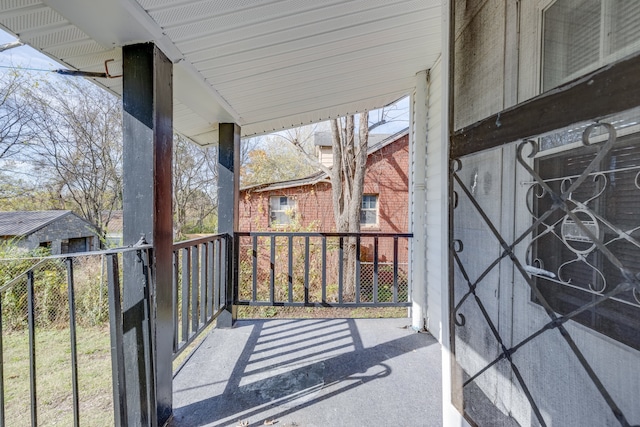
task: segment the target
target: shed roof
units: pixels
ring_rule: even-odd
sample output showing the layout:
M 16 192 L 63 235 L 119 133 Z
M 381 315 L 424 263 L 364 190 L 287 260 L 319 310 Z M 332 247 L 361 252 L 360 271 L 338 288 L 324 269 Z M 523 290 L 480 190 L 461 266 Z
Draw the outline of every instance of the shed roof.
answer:
M 121 46 L 153 40 L 174 64 L 174 126 L 177 131 L 203 145 L 217 142 L 218 123 L 238 122 L 243 136 L 270 132 L 382 107 L 412 92 L 415 87 L 416 73 L 431 68 L 440 56 L 442 0 L 205 0 L 195 1 L 173 0 L 22 0 L 0 2 L 0 26 L 63 65 L 83 71 L 104 71 L 104 62 L 111 59 L 110 74 L 119 74 L 122 66 Z M 100 79 L 96 82 L 119 95 L 122 90 L 122 80 L 117 79 Z
M 68 210 L 49 210 L 47 211 L 6 211 L 0 212 L 0 236 L 10 237 L 17 236 L 23 236 L 28 235 L 65 216 L 74 213 Z

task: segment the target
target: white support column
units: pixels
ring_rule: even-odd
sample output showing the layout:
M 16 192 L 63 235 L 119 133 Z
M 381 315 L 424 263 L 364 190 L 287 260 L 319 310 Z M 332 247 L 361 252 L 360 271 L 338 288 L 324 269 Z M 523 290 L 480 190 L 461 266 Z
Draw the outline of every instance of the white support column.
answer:
M 442 288 L 440 306 L 441 311 L 440 324 L 440 341 L 442 348 L 442 392 L 443 426 L 460 427 L 465 427 L 469 426 L 459 410 L 454 406 L 452 397 L 454 392 L 459 393 L 461 384 L 454 384 L 454 377 L 452 371 L 455 365 L 455 358 L 451 351 L 450 314 L 450 287 L 454 285 L 449 281 L 449 159 L 451 123 L 450 110 L 450 94 L 453 89 L 451 74 L 453 44 L 452 29 L 455 21 L 453 16 L 455 3 L 450 0 L 442 0 L 442 58 L 441 63 L 442 71 L 441 114 L 441 133 L 439 143 L 443 145 L 438 161 L 441 166 L 442 180 L 440 184 L 442 199 L 440 210 L 443 220 L 441 225 L 440 256 L 439 262 L 441 270 Z
M 411 114 L 412 122 L 411 143 L 411 191 L 412 201 L 410 205 L 411 231 L 414 236 L 411 242 L 411 252 L 412 316 L 412 329 L 421 330 L 426 327 L 427 304 L 426 253 L 426 172 L 428 110 L 428 71 L 422 71 L 416 74 L 416 89 L 411 98 L 411 104 L 412 110 Z

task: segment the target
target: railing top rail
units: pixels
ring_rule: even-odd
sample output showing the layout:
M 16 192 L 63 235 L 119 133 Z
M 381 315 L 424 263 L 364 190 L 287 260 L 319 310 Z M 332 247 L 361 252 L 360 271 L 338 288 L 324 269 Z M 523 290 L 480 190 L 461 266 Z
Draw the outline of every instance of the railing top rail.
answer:
M 4 292 L 19 282 L 20 278 L 24 276 L 28 271 L 32 271 L 45 262 L 57 259 L 66 259 L 87 256 L 110 255 L 135 251 L 152 249 L 154 245 L 148 244 L 137 244 L 124 247 L 114 248 L 106 250 L 83 252 L 78 252 L 63 254 L 51 255 L 39 257 L 5 258 L 0 258 L 0 262 L 5 261 L 30 260 L 39 260 L 33 266 L 12 278 L 10 281 L 0 286 L 0 293 Z
M 86 256 L 107 255 L 119 253 L 123 253 L 141 250 L 153 249 L 153 244 L 136 244 L 127 246 L 96 251 L 75 252 L 63 254 L 40 256 L 14 257 L 8 258 L 0 258 L 0 262 L 3 261 L 30 260 L 28 259 L 38 260 L 65 259 Z
M 176 242 L 173 243 L 173 250 L 181 249 L 197 245 L 202 243 L 206 243 L 218 239 L 223 238 L 227 236 L 224 232 L 219 234 L 213 234 L 193 239 Z
M 413 233 L 389 233 L 367 232 L 362 232 L 358 233 L 354 232 L 347 232 L 343 233 L 333 232 L 253 232 L 241 231 L 234 234 L 238 236 L 252 236 L 263 237 L 274 236 L 291 237 L 289 236 L 298 237 L 388 237 L 411 238 L 413 237 Z

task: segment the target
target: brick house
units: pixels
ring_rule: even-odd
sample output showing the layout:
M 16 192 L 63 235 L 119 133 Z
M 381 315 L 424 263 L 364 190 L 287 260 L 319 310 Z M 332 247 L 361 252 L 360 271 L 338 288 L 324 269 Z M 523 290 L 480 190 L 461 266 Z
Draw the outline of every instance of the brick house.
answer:
M 322 171 L 308 177 L 287 181 L 257 185 L 240 189 L 240 231 L 277 231 L 285 229 L 288 224 L 295 222 L 300 228 L 323 232 L 336 232 L 332 206 L 331 184 L 328 176 Z M 370 144 L 364 186 L 363 204 L 361 218 L 361 231 L 388 233 L 408 232 L 408 129 L 405 130 Z
M 22 211 L 0 212 L 0 241 L 11 241 L 19 247 L 29 250 L 39 247 L 45 247 L 50 249 L 52 254 L 60 254 L 89 251 L 99 249 L 100 240 L 95 231 L 95 226 L 68 210 L 51 210 L 47 211 Z
M 331 185 L 328 177 L 323 171 L 300 179 L 252 186 L 240 190 L 239 223 L 239 231 L 294 231 L 336 232 L 332 203 Z M 375 233 L 406 233 L 408 229 L 408 161 L 409 157 L 408 142 L 408 128 L 395 134 L 382 137 L 370 136 L 367 165 L 364 184 L 361 218 L 361 231 Z M 379 262 L 391 261 L 393 257 L 393 240 L 386 238 L 379 242 Z M 373 238 L 363 238 L 361 244 L 361 260 L 371 262 L 373 257 Z M 399 258 L 403 263 L 407 259 L 408 241 L 402 240 L 399 249 Z M 322 154 L 322 150 L 327 150 L 326 138 L 316 138 L 318 154 Z M 326 152 L 323 159 L 326 163 Z

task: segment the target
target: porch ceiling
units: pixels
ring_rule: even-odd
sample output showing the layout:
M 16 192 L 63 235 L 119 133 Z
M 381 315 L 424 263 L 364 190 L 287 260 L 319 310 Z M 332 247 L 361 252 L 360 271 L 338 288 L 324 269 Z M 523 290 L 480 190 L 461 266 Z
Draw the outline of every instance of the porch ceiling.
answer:
M 269 132 L 381 107 L 409 93 L 415 85 L 415 73 L 432 67 L 441 51 L 441 0 L 112 0 L 0 0 L 0 26 L 58 62 L 70 68 L 87 71 L 104 71 L 104 60 L 115 59 L 108 67 L 112 76 L 121 72 L 121 46 L 139 42 L 154 41 L 174 63 L 174 128 L 202 145 L 217 142 L 217 123 L 235 122 L 241 125 L 243 136 Z M 117 94 L 121 93 L 121 79 L 96 79 L 97 83 Z

